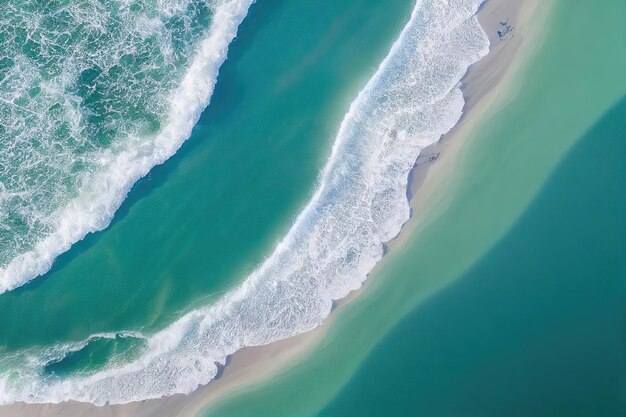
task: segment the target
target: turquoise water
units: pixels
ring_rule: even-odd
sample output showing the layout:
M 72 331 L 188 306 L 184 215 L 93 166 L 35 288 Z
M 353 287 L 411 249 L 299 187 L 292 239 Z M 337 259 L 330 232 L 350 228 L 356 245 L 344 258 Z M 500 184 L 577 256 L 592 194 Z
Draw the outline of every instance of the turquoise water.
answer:
M 308 11 L 299 6 L 278 2 L 262 7 L 255 5 L 232 47 L 230 58 L 224 67 L 213 102 L 196 127 L 194 138 L 168 163 L 153 170 L 148 178 L 140 182 L 117 214 L 112 226 L 104 233 L 88 237 L 58 259 L 53 270 L 43 278 L 2 296 L 1 303 L 5 312 L 2 336 L 8 359 L 18 348 L 35 353 L 47 369 L 60 367 L 67 372 L 84 372 L 84 358 L 92 358 L 86 372 L 91 375 L 111 359 L 118 366 L 133 359 L 135 349 L 145 345 L 145 331 L 160 328 L 186 311 L 216 299 L 232 283 L 242 280 L 270 251 L 311 193 L 345 110 L 387 52 L 408 17 L 412 3 L 400 2 L 393 8 L 389 3 L 377 5 L 378 13 L 372 14 L 358 3 L 339 6 L 311 5 Z M 131 338 L 133 348 L 127 357 L 108 358 L 119 337 Z M 301 20 L 280 19 L 281 15 L 304 12 Z M 266 48 L 283 42 L 299 48 Z M 12 358 L 3 364 L 9 372 L 16 364 Z M 396 22 L 385 34 L 377 28 Z M 317 30 L 301 32 L 304 22 Z M 239 91 L 243 98 L 234 103 L 231 96 Z M 322 33 L 328 45 L 316 46 Z M 293 107 L 294 97 L 300 97 L 298 111 Z M 300 68 L 292 68 L 295 61 L 307 63 Z M 310 15 L 318 16 L 319 22 L 310 21 Z M 242 79 L 251 84 L 241 89 Z M 262 72 L 259 61 L 268 65 Z M 284 117 L 289 110 L 295 117 Z M 141 329 L 141 336 L 131 333 Z M 44 310 L 45 314 L 29 313 Z M 281 153 L 289 157 L 276 158 Z M 238 170 L 230 169 L 234 162 Z
M 128 335 L 116 335 L 111 338 L 100 337 L 92 339 L 85 347 L 69 353 L 57 361 L 49 361 L 44 368 L 44 374 L 57 377 L 67 377 L 78 374 L 88 375 L 104 368 L 129 359 L 139 357 L 141 349 L 144 344 L 142 340 Z
M 299 31 L 303 21 L 279 18 L 285 13 L 295 14 L 302 7 L 284 2 L 270 2 L 266 5 L 254 5 L 231 49 L 229 59 L 221 70 L 221 77 L 211 105 L 195 128 L 194 135 L 174 157 L 137 184 L 105 233 L 91 235 L 58 259 L 52 272 L 11 293 L 0 296 L 0 343 L 14 349 L 66 340 L 81 340 L 94 333 L 143 328 L 158 329 L 185 311 L 214 299 L 234 282 L 242 280 L 272 249 L 311 193 L 345 109 L 387 51 L 399 31 L 390 29 L 385 36 L 372 30 L 386 22 L 404 23 L 411 6 L 410 1 L 399 1 L 396 7 L 377 6 L 379 12 L 371 16 L 355 3 L 342 6 L 312 5 L 303 19 L 318 29 L 310 32 Z M 303 62 L 315 45 L 320 34 L 330 40 L 345 39 L 340 48 L 315 51 L 312 64 L 293 75 L 293 62 Z M 32 316 L 29 311 L 45 310 L 47 314 Z M 278 45 L 285 47 L 268 49 L 264 44 Z M 300 97 L 298 108 L 294 107 L 294 97 Z M 317 15 L 318 21 L 310 21 L 308 15 Z M 250 84 L 242 91 L 241 80 Z M 356 56 L 347 51 L 360 51 Z M 241 97 L 233 104 L 233 96 Z M 300 47 L 287 48 L 292 43 Z
M 533 23 L 536 47 L 508 89 L 504 103 L 496 103 L 468 137 L 453 171 L 442 180 L 423 221 L 419 222 L 403 245 L 394 247 L 374 272 L 366 290 L 338 312 L 320 345 L 266 382 L 246 388 L 204 411 L 205 416 L 414 415 L 624 415 L 624 259 L 623 196 L 624 164 L 624 107 L 626 59 L 623 27 L 618 23 L 626 12 L 621 2 L 591 3 L 557 1 L 533 15 L 539 20 L 551 8 L 546 24 Z
M 563 159 L 523 215 L 501 240 L 455 283 L 414 309 L 379 343 L 336 397 L 319 415 L 332 416 L 428 415 L 432 416 L 465 415 L 498 416 L 513 413 L 522 416 L 622 416 L 626 411 L 626 341 L 624 337 L 624 306 L 626 302 L 626 229 L 622 218 L 626 208 L 626 135 L 626 96 L 605 114 Z
M 428 2 L 414 14 L 410 28 L 378 77 L 355 99 L 381 63 L 411 15 L 412 1 L 374 2 L 355 0 L 340 3 L 269 1 L 255 3 L 246 15 L 246 2 L 178 2 L 164 3 L 136 2 L 128 9 L 102 9 L 106 24 L 118 24 L 117 13 L 146 15 L 157 28 L 171 30 L 173 35 L 161 44 L 144 32 L 150 25 L 129 32 L 138 55 L 145 42 L 156 54 L 127 63 L 161 67 L 158 55 L 170 41 L 179 71 L 167 72 L 169 82 L 136 97 L 120 93 L 116 102 L 102 95 L 101 76 L 87 71 L 82 99 L 85 116 L 77 138 L 96 138 L 97 152 L 87 152 L 89 163 L 108 165 L 102 158 L 119 152 L 130 157 L 111 159 L 132 168 L 124 178 L 80 165 L 75 177 L 62 170 L 57 173 L 70 185 L 61 191 L 32 187 L 59 198 L 45 209 L 60 215 L 59 207 L 78 196 L 78 208 L 106 208 L 71 232 L 69 241 L 105 227 L 130 185 L 153 166 L 176 154 L 135 184 L 105 231 L 89 235 L 57 258 L 47 274 L 0 296 L 0 389 L 12 397 L 45 402 L 71 398 L 94 402 L 121 402 L 189 390 L 211 378 L 216 361 L 243 345 L 262 343 L 318 324 L 330 310 L 330 301 L 356 286 L 383 252 L 380 242 L 393 236 L 408 214 L 404 196 L 406 173 L 421 146 L 456 122 L 462 103 L 455 85 L 469 63 L 481 55 L 481 34 L 470 17 L 478 4 L 458 1 L 449 8 Z M 516 123 L 532 129 L 517 128 L 509 144 L 494 140 L 502 131 L 490 131 L 465 154 L 480 156 L 458 170 L 511 179 L 483 192 L 484 206 L 503 199 L 495 190 L 503 184 L 514 190 L 499 211 L 481 212 L 464 183 L 448 187 L 453 206 L 446 227 L 432 227 L 408 248 L 390 256 L 381 271 L 396 278 L 397 286 L 385 288 L 381 278 L 353 309 L 341 314 L 322 348 L 296 369 L 286 372 L 233 408 L 227 402 L 219 415 L 310 415 L 327 406 L 327 415 L 350 414 L 357 397 L 370 396 L 361 406 L 373 412 L 381 407 L 368 390 L 373 376 L 395 367 L 375 368 L 383 356 L 417 346 L 424 340 L 403 330 L 422 307 L 416 302 L 447 282 L 464 277 L 465 267 L 487 258 L 487 251 L 534 198 L 556 163 L 620 94 L 616 81 L 624 66 L 618 47 L 610 60 L 592 48 L 586 61 L 571 52 L 599 38 L 582 38 L 574 32 L 596 33 L 588 22 L 604 22 L 621 14 L 618 2 L 602 7 L 576 6 L 554 23 L 549 44 L 529 78 L 546 78 L 542 83 L 530 83 L 525 101 L 493 125 Z M 224 49 L 201 57 L 211 64 L 196 71 L 200 84 L 185 84 L 194 98 L 184 106 L 166 93 L 177 90 L 184 69 L 194 68 L 188 53 L 216 32 L 222 45 L 228 45 L 242 16 L 246 16 L 222 66 Z M 53 231 L 57 218 L 21 210 L 23 218 L 45 218 L 50 224 L 26 230 L 9 227 L 7 235 L 26 238 L 6 253 L 7 260 Z M 162 107 L 145 117 L 132 113 L 105 124 L 110 109 L 137 100 L 155 101 L 167 96 L 176 105 Z M 94 178 L 121 180 L 103 183 L 118 197 L 101 202 L 102 188 L 86 189 L 82 169 Z M 613 64 L 597 85 L 581 82 L 601 62 Z M 594 91 L 584 105 L 557 112 L 554 100 L 573 101 Z M 414 408 L 412 395 L 398 398 L 398 413 Z M 462 226 L 466 219 L 489 228 L 482 235 Z M 219 66 L 219 78 L 208 109 L 198 115 L 212 91 L 212 81 Z M 6 267 L 5 290 L 22 281 Z M 399 372 L 398 385 L 419 384 L 408 372 Z M 528 157 L 539 146 L 543 150 L 526 177 Z M 35 275 L 51 266 L 45 259 L 36 257 Z M 423 365 L 398 355 L 398 368 Z M 149 368 L 133 369 L 136 358 L 151 358 Z M 557 83 L 564 62 L 577 68 Z M 315 203 L 293 226 L 294 219 L 312 197 Z M 455 260 L 442 269 L 439 263 L 449 249 Z M 177 151 L 196 118 L 200 117 L 189 140 Z M 99 39 L 119 49 L 127 45 L 121 40 Z M 477 241 L 464 253 L 464 233 Z M 487 155 L 508 155 L 506 167 Z M 38 209 L 45 196 L 29 200 L 30 208 Z M 173 114 L 186 116 L 168 131 Z M 334 142 L 330 168 L 320 176 Z M 46 105 L 34 92 L 29 105 Z M 273 256 L 273 249 L 291 227 L 291 232 Z M 223 10 L 237 11 L 233 20 L 224 19 Z M 481 158 L 494 162 L 472 171 Z M 49 169 L 44 159 L 31 173 Z M 83 2 L 76 9 L 97 7 L 97 3 Z M 534 112 L 528 112 L 528 102 L 541 103 Z M 433 107 L 419 110 L 427 96 Z M 22 110 L 21 100 L 6 108 Z M 56 245 L 52 257 L 68 248 Z M 67 10 L 69 2 L 50 5 Z M 231 290 L 253 274 L 247 285 Z M 415 135 L 423 142 L 411 143 L 408 136 Z M 620 40 L 619 23 L 611 27 Z M 88 119 L 100 110 L 102 119 Z M 400 328 L 382 337 L 400 321 Z M 21 392 L 23 382 L 35 384 Z M 562 138 L 547 141 L 556 131 Z M 454 234 L 457 245 L 446 245 Z M 425 275 L 413 280 L 416 269 Z M 120 86 L 135 85 L 124 78 Z M 69 89 L 60 96 L 75 97 Z M 68 99 L 68 113 L 76 105 Z M 397 385 L 389 384 L 391 398 Z
M 285 22 L 281 25 L 260 24 L 265 21 L 275 22 L 287 5 L 270 4 L 264 8 L 255 7 L 240 32 L 229 59 L 222 71 L 221 81 L 210 108 L 205 112 L 193 136 L 177 156 L 137 185 L 107 233 L 89 237 L 60 260 L 52 273 L 3 299 L 5 311 L 27 319 L 20 311 L 32 310 L 34 305 L 44 305 L 52 316 L 40 327 L 32 327 L 32 340 L 22 326 L 15 326 L 15 334 L 2 333 L 6 343 L 16 345 L 49 341 L 39 329 L 56 325 L 52 335 L 62 340 L 71 332 L 78 337 L 96 332 L 163 322 L 181 309 L 190 309 L 189 304 L 222 290 L 234 280 L 242 279 L 266 254 L 310 193 L 342 114 L 334 111 L 346 107 L 360 85 L 351 79 L 359 70 L 364 80 L 386 52 L 396 33 L 390 33 L 378 42 L 365 34 L 380 22 L 395 17 L 400 24 L 411 4 L 404 2 L 406 9 L 381 14 L 367 21 L 355 5 L 334 11 L 346 20 L 363 22 L 362 32 L 353 33 L 343 49 L 361 49 L 364 44 L 371 46 L 356 58 L 334 50 L 320 51 L 316 64 L 294 78 L 291 87 L 279 85 L 292 70 L 292 62 L 302 60 L 311 50 L 317 37 L 336 15 L 320 13 L 322 6 L 309 12 L 319 16 L 318 32 L 299 33 L 297 23 Z M 290 41 L 303 45 L 278 58 L 266 48 L 249 50 L 252 42 L 276 44 L 286 33 Z M 280 117 L 292 107 L 293 96 L 302 96 L 300 122 L 286 133 L 289 118 Z M 248 80 L 254 88 L 246 88 L 243 98 L 233 104 L 231 99 L 241 79 Z M 328 36 L 340 38 L 350 26 L 327 28 Z M 59 318 L 78 314 L 82 315 L 81 323 L 67 323 Z M 120 298 L 114 295 L 130 291 L 131 297 Z M 310 88 L 315 81 L 329 88 Z M 334 75 L 331 86 L 326 73 L 332 70 Z M 254 62 L 265 62 L 268 68 L 263 70 Z M 266 97 L 270 94 L 275 97 L 268 105 Z M 255 210 L 246 210 L 247 204 L 254 204 Z M 91 299 L 82 298 L 85 293 L 94 294 Z M 111 317 L 111 323 L 103 322 L 102 317 Z M 115 319 L 120 310 L 129 312 Z M 348 83 L 348 92 L 339 89 Z M 100 269 L 101 277 L 92 275 Z M 228 169 L 234 163 L 238 170 Z M 290 158 L 278 158 L 284 153 Z
M 57 1 L 43 3 L 35 1 L 3 2 L 0 12 L 4 17 L 0 38 L 3 53 L 1 79 L 1 130 L 4 146 L 0 156 L 1 189 L 0 292 L 8 291 L 49 270 L 54 259 L 87 234 L 105 227 L 134 182 L 156 165 L 171 156 L 186 138 L 210 96 L 218 69 L 225 58 L 226 48 L 234 36 L 239 22 L 245 15 L 249 1 L 115 1 L 108 4 L 88 0 L 75 2 Z

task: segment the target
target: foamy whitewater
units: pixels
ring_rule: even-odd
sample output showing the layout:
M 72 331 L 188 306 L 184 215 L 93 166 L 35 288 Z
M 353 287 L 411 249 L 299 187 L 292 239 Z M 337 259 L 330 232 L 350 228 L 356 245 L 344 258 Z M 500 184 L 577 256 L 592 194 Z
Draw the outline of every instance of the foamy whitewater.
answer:
M 475 16 L 481 0 L 418 0 L 408 23 L 377 71 L 352 104 L 341 125 L 330 157 L 321 176 L 318 190 L 270 257 L 238 287 L 228 292 L 216 303 L 191 312 L 156 334 L 149 335 L 133 334 L 127 336 L 143 340 L 144 344 L 138 358 L 114 363 L 89 375 L 61 377 L 44 373 L 46 365 L 83 348 L 90 340 L 19 352 L 0 359 L 0 403 L 22 401 L 34 403 L 74 400 L 98 404 L 127 402 L 189 392 L 215 378 L 218 363 L 225 363 L 226 357 L 245 346 L 262 345 L 307 331 L 319 325 L 330 313 L 333 302 L 359 287 L 383 255 L 384 243 L 397 235 L 410 214 L 406 193 L 408 175 L 421 149 L 436 141 L 457 123 L 465 103 L 458 84 L 468 67 L 488 53 L 488 41 Z M 158 154 L 164 158 L 176 149 L 177 144 Z M 123 158 L 124 164 L 136 162 L 132 156 Z M 113 337 L 117 335 L 96 335 L 91 338 Z M 120 181 L 125 184 L 124 193 L 132 180 Z M 143 167 L 134 178 L 145 172 Z M 157 140 L 159 145 L 169 140 Z M 190 128 L 191 120 L 183 126 Z M 212 88 L 202 87 L 208 93 Z
M 228 47 L 253 0 L 117 0 L 104 3 L 93 1 L 43 4 L 33 0 L 0 2 L 0 51 L 8 55 L 0 58 L 0 209 L 0 293 L 13 289 L 50 269 L 55 258 L 89 233 L 105 228 L 135 182 L 174 154 L 188 137 L 211 96 L 221 64 L 225 61 Z

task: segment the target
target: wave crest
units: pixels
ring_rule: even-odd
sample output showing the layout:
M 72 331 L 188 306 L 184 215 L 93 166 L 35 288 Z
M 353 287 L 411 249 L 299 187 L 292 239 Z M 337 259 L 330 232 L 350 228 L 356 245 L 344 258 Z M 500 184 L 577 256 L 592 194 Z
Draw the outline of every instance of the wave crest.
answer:
M 10 143 L 0 155 L 0 293 L 11 290 L 48 271 L 55 258 L 88 234 L 106 228 L 135 182 L 174 154 L 190 134 L 212 94 L 221 64 L 225 61 L 228 47 L 253 0 L 157 0 L 143 3 L 144 9 L 136 10 L 126 2 L 116 5 L 117 15 L 97 2 L 81 2 L 50 10 L 43 8 L 42 16 L 28 20 L 41 6 L 32 6 L 30 1 L 2 4 L 0 11 L 17 19 L 15 26 L 4 30 L 18 32 L 7 47 L 24 49 L 17 27 L 27 25 L 24 35 L 35 40 L 33 57 L 19 53 L 5 71 L 0 67 L 0 135 Z M 29 97 L 20 97 L 30 89 Z
M 475 16 L 480 0 L 426 0 L 417 2 L 410 19 L 388 55 L 352 104 L 342 123 L 316 193 L 270 257 L 239 286 L 226 293 L 218 302 L 187 314 L 161 331 L 146 337 L 147 345 L 140 358 L 122 366 L 109 368 L 86 377 L 68 378 L 59 383 L 41 379 L 36 368 L 24 370 L 23 377 L 12 380 L 5 375 L 0 377 L 0 401 L 55 402 L 69 400 L 86 401 L 98 404 L 127 402 L 189 392 L 210 381 L 218 373 L 217 364 L 225 362 L 227 356 L 246 346 L 262 345 L 307 331 L 319 325 L 330 313 L 333 302 L 359 287 L 383 254 L 383 244 L 397 235 L 410 214 L 406 194 L 408 174 L 421 150 L 436 141 L 457 123 L 465 103 L 458 84 L 469 66 L 487 53 L 489 43 Z

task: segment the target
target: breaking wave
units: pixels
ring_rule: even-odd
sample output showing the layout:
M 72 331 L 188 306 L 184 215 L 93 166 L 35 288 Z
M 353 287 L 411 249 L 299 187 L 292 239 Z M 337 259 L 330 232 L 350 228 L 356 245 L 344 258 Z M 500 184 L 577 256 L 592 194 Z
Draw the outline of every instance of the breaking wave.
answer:
M 0 57 L 0 171 L 0 293 L 11 290 L 48 271 L 55 258 L 89 233 L 105 229 L 135 182 L 174 154 L 187 138 L 212 94 L 219 68 L 226 58 L 228 47 L 253 0 L 131 0 L 63 2 L 26 0 L 0 3 L 0 54 L 7 54 Z
M 330 313 L 333 302 L 359 287 L 383 255 L 384 243 L 397 235 L 410 214 L 406 193 L 408 174 L 421 150 L 436 141 L 459 121 L 465 103 L 458 84 L 469 66 L 488 53 L 489 42 L 475 16 L 481 0 L 418 0 L 407 25 L 376 72 L 351 105 L 339 129 L 331 154 L 322 174 L 317 191 L 269 258 L 239 286 L 229 291 L 216 303 L 191 312 L 155 334 L 133 336 L 145 340 L 139 357 L 86 375 L 74 375 L 60 379 L 42 374 L 44 365 L 84 346 L 85 342 L 17 353 L 20 371 L 9 372 L 0 358 L 0 402 L 55 402 L 74 400 L 98 404 L 127 402 L 190 392 L 214 378 L 227 356 L 246 346 L 262 345 L 307 331 L 319 325 Z M 163 156 L 176 149 L 173 144 Z

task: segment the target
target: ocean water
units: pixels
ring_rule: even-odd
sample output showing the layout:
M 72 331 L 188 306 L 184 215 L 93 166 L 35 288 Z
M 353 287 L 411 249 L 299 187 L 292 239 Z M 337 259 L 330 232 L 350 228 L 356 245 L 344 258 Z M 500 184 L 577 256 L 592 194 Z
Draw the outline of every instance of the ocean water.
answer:
M 540 33 L 538 47 L 514 80 L 504 102 L 497 103 L 468 139 L 449 179 L 443 181 L 427 219 L 416 226 L 406 244 L 391 251 L 373 273 L 366 291 L 337 312 L 323 341 L 300 360 L 262 384 L 253 385 L 206 409 L 202 416 L 223 416 L 466 415 L 624 415 L 624 301 L 626 297 L 624 259 L 623 197 L 624 163 L 624 107 L 626 58 L 623 27 L 618 24 L 626 11 L 622 2 L 582 3 L 554 1 L 535 12 L 533 28 Z
M 369 2 L 353 0 L 340 5 L 321 2 L 304 6 L 290 1 L 259 2 L 251 7 L 220 71 L 211 105 L 200 117 L 214 84 L 184 82 L 189 79 L 168 71 L 171 81 L 203 94 L 195 113 L 185 106 L 177 116 L 191 117 L 158 158 L 150 160 L 173 114 L 157 112 L 157 124 L 130 118 L 106 126 L 114 131 L 92 155 L 131 149 L 130 165 L 145 161 L 142 170 L 124 171 L 119 197 L 98 213 L 98 221 L 83 229 L 71 227 L 74 238 L 107 226 L 116 207 L 122 204 L 107 231 L 89 236 L 51 263 L 56 253 L 15 258 L 25 279 L 9 280 L 0 299 L 0 401 L 54 402 L 66 399 L 115 403 L 190 391 L 216 374 L 216 363 L 241 346 L 260 344 L 314 327 L 328 314 L 334 300 L 359 285 L 383 251 L 382 242 L 395 235 L 408 215 L 405 193 L 406 175 L 420 149 L 452 126 L 460 115 L 463 101 L 456 84 L 467 67 L 485 52 L 485 39 L 473 16 L 479 2 Z M 564 109 L 546 98 L 531 131 L 523 130 L 505 149 L 523 149 L 505 170 L 498 163 L 480 172 L 502 179 L 510 196 L 501 213 L 490 212 L 457 189 L 453 221 L 424 234 L 407 252 L 391 257 L 386 272 L 397 277 L 398 286 L 376 293 L 345 315 L 330 337 L 325 355 L 308 357 L 315 374 L 299 379 L 307 364 L 274 380 L 233 408 L 211 410 L 222 415 L 282 415 L 322 409 L 353 374 L 354 384 L 346 387 L 326 411 L 331 415 L 344 413 L 352 399 L 363 395 L 361 381 L 370 381 L 369 356 L 358 373 L 357 366 L 379 339 L 424 297 L 408 283 L 421 281 L 414 271 L 424 274 L 424 287 L 457 277 L 469 254 L 439 271 L 436 267 L 445 252 L 466 249 L 462 233 L 471 234 L 477 243 L 470 251 L 478 260 L 523 210 L 567 148 L 609 108 L 621 67 L 610 60 L 613 69 L 582 108 L 554 113 L 546 109 Z M 158 8 L 157 21 L 179 12 L 185 32 L 182 48 L 202 50 L 205 41 L 218 33 L 223 54 L 248 4 L 199 2 Z M 586 93 L 584 79 L 596 69 L 574 59 L 576 69 L 558 87 L 573 81 L 578 88 L 546 90 L 570 52 L 594 40 L 582 39 L 561 20 L 550 33 L 569 28 L 553 43 L 565 48 L 561 55 L 549 49 L 540 72 L 545 82 L 528 89 L 535 104 L 540 90 L 566 102 Z M 490 131 L 473 151 L 483 163 L 502 149 L 501 132 Z M 532 175 L 522 181 L 513 173 L 539 143 L 543 148 Z M 576 6 L 568 16 L 580 24 L 581 16 L 597 14 L 601 22 L 617 4 L 604 7 Z M 214 80 L 224 55 L 207 54 L 202 80 Z M 175 152 L 200 116 L 190 140 L 170 160 L 139 182 L 121 203 L 134 181 Z M 462 223 L 461 212 L 480 225 L 496 223 L 484 237 Z M 36 250 L 38 237 L 54 235 L 53 227 L 24 231 Z M 549 120 L 563 138 L 542 142 L 549 134 L 537 128 Z M 525 126 L 529 119 L 515 112 L 504 121 Z M 52 266 L 52 271 L 20 288 L 12 288 Z M 359 310 L 359 306 L 390 295 L 385 304 Z M 150 9 L 147 5 L 128 1 L 130 13 Z M 76 187 L 67 194 L 91 191 L 61 172 Z M 124 99 L 160 100 L 158 93 Z M 563 124 L 576 110 L 582 116 L 569 126 Z M 91 204 L 105 194 L 96 192 L 84 198 Z M 384 358 L 397 349 L 380 347 Z M 480 199 L 486 208 L 499 198 Z M 97 176 L 103 173 L 86 167 L 87 175 Z M 236 4 L 242 14 L 227 11 Z M 506 183 L 505 178 L 517 178 L 518 184 Z M 103 14 L 115 17 L 115 7 Z
M 626 140 L 626 101 L 626 96 L 609 109 L 566 155 L 522 216 L 500 241 L 455 283 L 415 308 L 379 343 L 336 397 L 319 415 L 326 416 L 432 415 L 445 416 L 461 413 L 465 415 L 500 416 L 514 410 L 519 416 L 623 416 L 626 412 L 626 341 L 624 337 L 624 306 L 626 302 L 626 229 L 622 218 L 626 208 Z
M 106 227 L 134 182 L 173 154 L 187 137 L 211 95 L 219 67 L 225 59 L 228 46 L 251 1 L 216 1 L 162 1 L 112 2 L 106 5 L 96 1 L 3 2 L 0 12 L 3 16 L 0 46 L 5 55 L 2 60 L 2 120 L 1 187 L 0 292 L 10 290 L 47 271 L 55 258 L 89 233 Z
M 305 20 L 316 30 L 301 31 L 301 20 L 281 19 L 289 2 L 272 2 L 253 6 L 223 67 L 212 105 L 205 111 L 188 142 L 167 163 L 156 168 L 134 188 L 105 233 L 90 235 L 56 260 L 53 269 L 43 277 L 0 297 L 0 344 L 13 350 L 71 340 L 80 341 L 98 334 L 140 329 L 153 332 L 167 325 L 184 313 L 217 298 L 224 290 L 245 278 L 268 254 L 309 197 L 346 108 L 389 49 L 411 10 L 411 2 L 402 0 L 390 7 L 376 6 L 373 18 L 365 13 L 361 3 L 346 3 L 342 7 L 317 4 L 305 9 L 294 4 L 286 11 L 295 16 L 300 11 L 318 18 Z M 340 48 L 315 48 L 320 35 L 329 40 L 345 39 Z M 373 30 L 384 22 L 398 24 L 382 33 Z M 293 72 L 293 62 L 314 62 Z M 350 54 L 351 49 L 361 51 L 358 55 Z M 249 83 L 242 90 L 241 79 Z M 294 97 L 302 97 L 294 107 Z M 46 311 L 33 316 L 32 311 Z
M 108 331 L 88 331 L 95 326 L 66 320 L 56 321 L 53 328 L 27 331 L 25 336 L 10 337 L 23 330 L 11 319 L 33 296 L 45 298 L 39 308 L 63 309 L 65 303 L 75 302 L 72 297 L 86 297 L 84 303 L 91 303 L 90 281 L 99 275 L 106 280 L 124 266 L 120 255 L 94 250 L 112 231 L 82 243 L 42 280 L 4 296 L 8 332 L 3 333 L 7 344 L 1 360 L 3 403 L 18 400 L 40 402 L 74 399 L 85 401 L 114 403 L 190 391 L 216 374 L 216 364 L 242 346 L 266 343 L 314 327 L 329 313 L 333 301 L 359 285 L 382 254 L 382 243 L 395 235 L 409 214 L 405 193 L 407 173 L 421 148 L 436 139 L 457 121 L 464 101 L 456 85 L 469 65 L 486 53 L 487 42 L 473 15 L 479 2 L 460 2 L 443 7 L 434 1 L 416 4 L 409 22 L 374 76 L 351 105 L 341 125 L 315 194 L 275 251 L 241 285 L 223 294 L 198 296 L 205 306 L 192 311 L 156 334 L 145 330 L 154 322 L 130 319 L 139 329 L 116 326 L 115 303 L 108 303 L 104 321 L 101 308 L 89 311 Z M 82 274 L 70 271 L 68 280 L 81 280 L 79 290 L 72 286 L 70 298 L 66 292 L 50 298 L 51 292 L 69 288 L 53 283 L 80 259 L 84 259 Z M 209 38 L 223 26 L 232 31 L 235 13 L 222 16 L 217 11 L 208 27 Z M 209 108 L 198 128 L 210 132 L 214 127 L 210 118 L 224 115 Z M 131 210 L 138 210 L 143 200 L 123 210 L 114 227 L 125 222 Z M 161 144 L 161 131 L 168 128 L 156 127 L 143 138 Z M 170 277 L 147 283 L 168 291 Z M 111 268 L 95 275 L 104 253 Z M 175 276 L 179 270 L 170 271 L 175 258 L 165 258 L 165 270 Z M 184 88 L 199 88 L 185 76 L 181 82 Z M 122 303 L 137 303 L 136 297 L 115 297 Z M 86 210 L 106 221 L 107 211 Z M 40 258 L 32 252 L 17 263 Z M 290 77 L 282 77 L 279 87 L 289 85 Z M 132 175 L 125 178 L 127 188 L 137 178 Z M 160 233 L 168 237 L 177 230 L 165 229 Z M 156 299 L 160 313 L 166 300 Z M 146 281 L 146 273 L 132 278 Z M 94 229 L 70 228 L 83 233 Z M 356 86 L 353 76 L 346 87 Z M 7 283 L 7 290 L 20 281 Z M 126 155 L 114 158 L 124 163 Z M 132 250 L 133 240 L 124 242 Z M 116 10 L 105 12 L 108 19 Z M 50 263 L 34 263 L 47 268 Z M 355 203 L 363 210 L 354 212 Z M 69 220 L 81 219 L 75 213 Z M 129 279 L 122 272 L 118 279 Z M 171 150 L 180 145 L 183 135 Z M 375 65 L 364 72 L 374 72 Z M 205 92 L 211 93 L 212 83 Z

